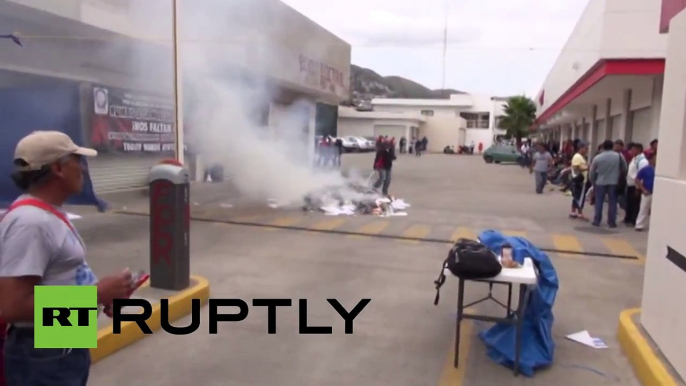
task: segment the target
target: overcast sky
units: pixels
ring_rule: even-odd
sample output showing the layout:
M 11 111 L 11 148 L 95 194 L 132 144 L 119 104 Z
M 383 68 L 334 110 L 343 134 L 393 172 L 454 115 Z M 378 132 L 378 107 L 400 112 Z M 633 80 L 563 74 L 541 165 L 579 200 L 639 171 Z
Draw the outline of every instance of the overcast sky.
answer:
M 446 87 L 465 91 L 505 96 L 524 93 L 534 97 L 589 0 L 448 0 L 448 48 L 446 58 Z M 352 63 L 372 69 L 384 76 L 399 75 L 413 80 L 433 89 L 442 87 L 442 54 L 443 28 L 446 14 L 444 0 L 282 0 L 352 45 Z

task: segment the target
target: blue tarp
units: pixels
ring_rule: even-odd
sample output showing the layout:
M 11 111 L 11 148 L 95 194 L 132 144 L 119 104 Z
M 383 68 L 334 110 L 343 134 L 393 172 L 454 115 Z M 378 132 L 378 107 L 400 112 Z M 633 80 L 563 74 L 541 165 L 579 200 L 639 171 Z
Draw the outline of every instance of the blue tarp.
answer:
M 77 84 L 62 86 L 37 87 L 6 89 L 0 89 L 0 208 L 4 208 L 10 205 L 21 193 L 9 176 L 13 171 L 13 157 L 15 148 L 20 139 L 36 130 L 57 130 L 68 134 L 76 144 L 84 146 L 80 106 L 79 88 Z M 77 205 L 96 205 L 100 210 L 104 210 L 106 204 L 96 196 L 90 178 L 86 175 L 83 191 L 80 195 L 72 197 L 67 203 Z
M 497 231 L 488 230 L 479 234 L 479 241 L 498 254 L 504 244 L 510 244 L 513 249 L 513 259 L 522 264 L 526 257 L 531 257 L 539 272 L 538 285 L 529 298 L 523 321 L 522 334 L 522 348 L 519 367 L 522 374 L 531 377 L 536 369 L 552 365 L 555 347 L 552 332 L 554 318 L 552 310 L 559 286 L 557 274 L 549 257 L 523 237 L 508 237 Z M 515 358 L 515 346 L 516 326 L 512 324 L 500 323 L 487 330 L 481 332 L 479 336 L 487 346 L 489 357 L 496 362 L 508 367 L 513 367 Z

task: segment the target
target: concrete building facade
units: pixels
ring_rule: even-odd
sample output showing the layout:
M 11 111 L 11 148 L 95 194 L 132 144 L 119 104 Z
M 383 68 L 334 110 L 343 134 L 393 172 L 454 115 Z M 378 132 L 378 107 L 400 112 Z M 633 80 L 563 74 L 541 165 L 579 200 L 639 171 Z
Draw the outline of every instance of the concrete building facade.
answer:
M 447 116 L 429 117 L 414 113 L 408 112 L 358 111 L 352 108 L 340 107 L 339 112 L 338 124 L 339 136 L 373 137 L 388 136 L 398 141 L 404 136 L 409 142 L 412 137 L 421 139 L 424 135 L 428 138 L 427 152 L 442 152 L 445 146 L 457 146 L 465 143 L 467 121 L 461 117 Z
M 667 37 L 658 31 L 661 14 L 660 0 L 590 0 L 580 19 L 548 75 L 536 100 L 539 110 L 537 124 L 544 137 L 562 141 L 569 139 L 581 139 L 591 144 L 591 154 L 604 139 L 621 139 L 627 142 L 638 142 L 646 145 L 658 135 L 667 41 Z
M 373 112 L 356 112 L 345 118 L 339 118 L 339 127 L 344 127 L 342 133 L 352 132 L 367 133 L 363 136 L 374 136 L 374 128 L 368 124 L 369 118 L 365 117 L 379 116 L 398 117 L 402 117 L 406 120 L 411 118 L 416 123 L 418 118 L 423 119 L 418 126 L 414 126 L 408 121 L 404 124 L 398 124 L 394 130 L 396 139 L 401 132 L 407 138 L 427 136 L 429 143 L 429 151 L 442 152 L 445 146 L 455 147 L 469 145 L 472 141 L 477 145 L 482 142 L 484 149 L 492 145 L 496 136 L 505 134 L 504 130 L 496 129 L 498 117 L 503 116 L 506 99 L 477 94 L 454 94 L 448 99 L 392 99 L 378 98 L 371 101 Z
M 341 137 L 347 136 L 362 137 L 377 137 L 381 135 L 393 137 L 399 140 L 401 137 L 410 138 L 419 134 L 419 128 L 426 122 L 426 118 L 418 114 L 402 113 L 395 113 L 372 111 L 359 111 L 350 107 L 339 107 L 338 124 L 338 135 Z
M 686 0 L 591 0 L 547 78 L 538 97 L 538 122 L 541 133 L 546 137 L 559 139 L 578 138 L 591 142 L 592 150 L 605 139 L 620 139 L 647 144 L 654 139 L 659 139 L 659 146 L 644 278 L 640 322 L 663 355 L 682 378 L 686 378 L 686 310 L 674 301 L 686 296 L 686 243 L 683 234 L 686 224 L 686 158 L 686 36 Z
M 132 142 L 141 142 L 122 150 L 122 143 L 134 137 L 129 133 L 112 133 L 114 124 L 107 125 L 110 115 L 93 112 L 98 103 L 120 104 L 133 99 L 139 108 L 145 103 L 145 115 L 153 115 L 166 127 L 172 124 L 174 81 L 172 39 L 172 2 L 164 0 L 129 1 L 115 0 L 60 0 L 59 5 L 53 0 L 0 0 L 0 27 L 3 33 L 16 32 L 24 47 L 12 47 L 12 54 L 0 57 L 0 90 L 10 91 L 35 87 L 75 87 L 79 88 L 83 136 L 87 145 L 96 137 L 101 136 L 100 156 L 89 164 L 95 190 L 100 193 L 145 185 L 148 168 L 173 154 L 173 132 L 155 138 L 138 135 Z M 314 158 L 314 141 L 317 103 L 335 106 L 348 97 L 350 72 L 350 45 L 279 0 L 261 1 L 258 8 L 253 2 L 206 0 L 200 8 L 194 1 L 178 0 L 179 70 L 198 67 L 199 56 L 221 75 L 255 83 L 269 90 L 269 98 L 255 114 L 260 123 L 276 132 L 296 104 L 306 118 L 303 123 L 310 159 Z M 131 128 L 132 122 L 120 114 L 117 122 Z M 186 94 L 199 93 L 203 90 L 184 90 Z M 192 138 L 193 128 L 189 127 L 187 136 Z M 195 162 L 193 167 L 199 167 L 203 162 Z M 145 151 L 155 148 L 161 151 Z
M 682 0 L 663 0 L 664 6 L 661 30 L 668 34 L 668 43 L 660 119 L 659 142 L 655 184 L 641 309 L 641 323 L 651 337 L 682 379 L 686 379 L 686 333 L 686 309 L 673 301 L 686 296 L 686 243 L 684 235 L 686 228 L 686 151 L 686 2 Z

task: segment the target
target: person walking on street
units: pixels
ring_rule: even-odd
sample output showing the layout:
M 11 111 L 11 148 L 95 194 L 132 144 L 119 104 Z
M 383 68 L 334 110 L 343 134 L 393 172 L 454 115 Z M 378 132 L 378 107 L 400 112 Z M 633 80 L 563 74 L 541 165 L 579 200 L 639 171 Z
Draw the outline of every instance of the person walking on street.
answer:
M 0 313 L 8 326 L 4 351 L 7 386 L 59 385 L 80 386 L 87 384 L 91 362 L 89 349 L 34 348 L 34 286 L 79 285 L 97 286 L 98 304 L 110 305 L 115 298 L 126 298 L 132 284 L 131 273 L 127 271 L 98 280 L 86 261 L 86 250 L 82 238 L 68 219 L 63 206 L 69 197 L 80 192 L 84 182 L 82 157 L 97 156 L 96 150 L 79 147 L 64 133 L 53 131 L 37 131 L 25 137 L 17 144 L 14 157 L 15 172 L 11 175 L 15 183 L 24 193 L 10 206 L 0 223 Z
M 423 150 L 422 145 L 422 141 L 418 139 L 417 138 L 414 142 L 415 145 L 414 146 L 415 156 L 417 157 L 421 156 L 421 151 Z
M 640 208 L 635 227 L 635 231 L 643 231 L 647 225 L 651 210 L 655 175 L 655 168 L 657 155 L 657 151 L 649 153 L 647 157 L 649 165 L 641 169 L 638 173 L 636 179 L 636 186 L 642 196 L 640 204 Z
M 403 135 L 399 141 L 399 148 L 400 154 L 402 154 L 406 153 L 407 140 Z
M 627 167 L 624 157 L 613 150 L 615 144 L 610 140 L 606 140 L 602 145 L 602 152 L 593 159 L 590 170 L 590 179 L 594 187 L 595 203 L 595 213 L 594 220 L 592 224 L 597 227 L 600 226 L 605 197 L 608 196 L 608 226 L 611 228 L 616 228 L 617 208 L 618 204 L 617 199 L 617 188 L 618 182 L 622 175 L 626 173 Z
M 334 145 L 335 145 L 335 154 L 334 163 L 336 167 L 340 167 L 341 165 L 341 161 L 343 150 L 343 142 L 341 138 L 336 138 Z
M 531 173 L 535 173 L 535 190 L 537 194 L 542 194 L 547 181 L 548 171 L 553 162 L 553 158 L 544 145 L 540 143 L 536 145 L 537 151 L 533 156 L 529 168 Z
M 629 162 L 626 180 L 627 187 L 626 198 L 626 205 L 625 216 L 623 223 L 629 226 L 635 227 L 640 208 L 642 195 L 636 186 L 636 179 L 638 174 L 641 170 L 649 165 L 649 161 L 643 153 L 644 149 L 642 144 L 637 143 L 633 143 L 630 149 L 631 161 Z
M 384 196 L 388 196 L 388 191 L 391 181 L 391 174 L 393 161 L 396 159 L 394 152 L 391 151 L 389 143 L 383 143 L 377 152 L 374 163 L 374 168 L 378 174 L 378 180 L 373 184 L 374 189 L 378 191 L 381 187 L 381 192 Z
M 583 210 L 589 185 L 588 176 L 588 164 L 586 159 L 588 152 L 588 146 L 582 142 L 579 145 L 579 150 L 573 157 L 571 163 L 572 204 L 570 218 L 573 218 L 587 221 L 587 218 L 583 216 Z

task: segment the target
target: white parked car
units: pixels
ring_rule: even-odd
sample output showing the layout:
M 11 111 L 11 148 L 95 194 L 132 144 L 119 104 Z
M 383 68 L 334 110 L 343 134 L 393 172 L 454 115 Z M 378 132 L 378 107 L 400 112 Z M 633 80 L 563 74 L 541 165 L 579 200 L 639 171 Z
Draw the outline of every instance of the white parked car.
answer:
M 359 144 L 357 140 L 355 140 L 355 137 L 351 137 L 347 136 L 349 137 L 341 137 L 340 139 L 342 140 L 343 144 L 343 148 L 344 152 L 354 152 L 359 151 L 361 150 Z
M 362 137 L 352 137 L 357 141 L 360 151 L 373 151 L 375 148 L 375 144 L 374 142 Z

